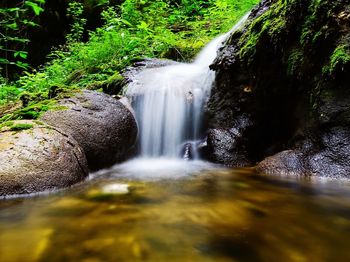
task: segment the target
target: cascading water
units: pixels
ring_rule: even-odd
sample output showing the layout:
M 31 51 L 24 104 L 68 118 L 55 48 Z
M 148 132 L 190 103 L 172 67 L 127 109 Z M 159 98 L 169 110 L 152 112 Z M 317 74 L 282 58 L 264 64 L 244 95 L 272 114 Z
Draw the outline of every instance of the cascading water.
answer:
M 187 141 L 194 141 L 200 139 L 202 122 L 203 108 L 206 100 L 209 95 L 211 87 L 215 78 L 215 73 L 208 68 L 215 58 L 218 50 L 231 32 L 238 29 L 244 22 L 248 18 L 248 14 L 235 25 L 231 31 L 214 39 L 202 50 L 193 63 L 189 64 L 183 63 L 157 68 L 145 69 L 135 76 L 132 83 L 128 85 L 126 94 L 132 101 L 139 127 L 140 152 L 140 156 L 144 158 L 157 157 L 178 158 L 182 157 L 180 154 L 183 144 Z M 192 152 L 192 157 L 196 158 L 196 154 Z

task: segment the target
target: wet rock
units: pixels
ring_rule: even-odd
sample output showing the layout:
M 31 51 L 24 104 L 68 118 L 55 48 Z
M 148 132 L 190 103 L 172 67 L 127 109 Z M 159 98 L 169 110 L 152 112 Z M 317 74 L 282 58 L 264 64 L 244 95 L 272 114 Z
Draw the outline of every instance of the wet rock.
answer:
M 122 74 L 125 79 L 128 83 L 132 82 L 136 75 L 140 73 L 142 71 L 146 69 L 156 68 L 179 64 L 178 63 L 178 62 L 172 60 L 151 58 L 147 58 L 140 61 L 135 62 L 132 66 L 128 67 Z
M 222 129 L 210 129 L 207 136 L 207 144 L 209 159 L 211 161 L 229 166 L 246 166 L 250 164 L 242 152 L 238 152 L 237 149 L 238 138 L 230 130 Z
M 335 127 L 322 134 L 322 139 L 314 144 L 308 144 L 294 150 L 288 150 L 267 158 L 258 164 L 257 171 L 261 173 L 286 176 L 290 175 L 297 176 L 306 175 L 336 179 L 341 178 L 350 178 L 350 129 L 346 127 Z
M 209 158 L 216 162 L 239 166 L 241 161 L 253 164 L 259 162 L 258 168 L 259 172 L 287 175 L 307 175 L 337 178 L 349 176 L 349 158 L 348 143 L 350 136 L 348 129 L 350 125 L 350 92 L 348 87 L 350 82 L 349 35 L 349 8 L 341 1 L 324 0 L 315 5 L 311 0 L 293 0 L 287 3 L 274 0 L 263 0 L 251 13 L 247 22 L 241 30 L 232 33 L 224 47 L 220 50 L 217 58 L 210 67 L 216 71 L 216 80 L 208 104 L 208 114 L 210 130 L 208 136 Z M 248 117 L 250 124 L 245 128 L 241 128 L 238 135 L 231 131 L 237 127 L 237 119 L 243 116 Z
M 267 158 L 258 164 L 257 169 L 258 173 L 281 176 L 295 176 L 306 175 L 307 172 L 303 163 L 303 155 L 301 152 L 297 152 L 293 150 L 287 150 L 279 153 L 273 156 Z
M 189 143 L 185 143 L 182 147 L 181 153 L 181 157 L 185 160 L 192 160 L 194 158 L 194 154 L 193 149 L 194 151 L 193 144 L 194 143 L 187 142 Z
M 0 196 L 4 196 L 18 194 L 27 194 L 67 187 L 84 179 L 88 173 L 86 158 L 82 149 L 74 139 L 56 128 L 34 121 L 20 120 L 22 121 L 15 121 L 3 126 L 0 131 Z
M 247 166 L 251 164 L 246 155 L 247 153 L 244 147 L 246 138 L 244 134 L 251 124 L 248 117 L 242 116 L 236 119 L 234 127 L 230 129 L 223 129 L 217 128 L 209 130 L 207 136 L 207 147 L 206 152 L 208 157 L 211 161 L 229 166 Z
M 85 90 L 70 98 L 59 100 L 59 104 L 67 109 L 56 111 L 49 111 L 44 114 L 41 119 L 50 124 L 71 135 L 82 147 L 86 155 L 90 169 L 94 170 L 111 165 L 115 163 L 126 159 L 129 155 L 129 151 L 133 146 L 135 142 L 137 134 L 137 125 L 133 115 L 123 104 L 110 96 L 99 92 Z

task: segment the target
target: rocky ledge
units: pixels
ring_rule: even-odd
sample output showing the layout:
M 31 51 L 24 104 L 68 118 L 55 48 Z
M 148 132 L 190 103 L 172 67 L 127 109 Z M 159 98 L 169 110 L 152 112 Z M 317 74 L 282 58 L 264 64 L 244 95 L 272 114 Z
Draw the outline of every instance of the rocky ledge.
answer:
M 343 177 L 350 177 L 350 93 L 349 89 L 350 77 L 350 3 L 345 0 L 326 0 L 322 1 L 302 0 L 283 1 L 279 0 L 263 0 L 252 12 L 245 26 L 231 35 L 211 67 L 216 73 L 216 81 L 208 105 L 209 122 L 210 128 L 207 139 L 209 159 L 231 166 L 258 165 L 257 170 L 262 173 L 282 175 L 306 175 L 336 178 Z

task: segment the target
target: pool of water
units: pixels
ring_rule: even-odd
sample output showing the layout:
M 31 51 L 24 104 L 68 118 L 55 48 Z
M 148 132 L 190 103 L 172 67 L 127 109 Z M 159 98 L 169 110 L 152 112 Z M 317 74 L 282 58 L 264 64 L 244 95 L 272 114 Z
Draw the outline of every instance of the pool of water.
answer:
M 88 262 L 107 261 L 279 261 L 350 261 L 350 187 L 348 183 L 285 179 L 257 176 L 252 169 L 226 169 L 201 165 L 191 169 L 190 166 L 175 169 L 178 175 L 169 175 L 166 168 L 145 172 L 147 179 L 142 179 L 144 165 L 133 163 L 133 165 L 123 165 L 91 175 L 91 179 L 69 189 L 46 195 L 0 200 L 0 261 L 84 261 Z

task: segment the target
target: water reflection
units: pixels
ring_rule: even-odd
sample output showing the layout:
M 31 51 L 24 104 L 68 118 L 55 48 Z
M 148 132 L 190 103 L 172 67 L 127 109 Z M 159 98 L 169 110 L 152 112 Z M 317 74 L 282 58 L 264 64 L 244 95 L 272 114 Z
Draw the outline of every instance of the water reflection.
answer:
M 92 180 L 74 187 L 69 190 L 46 196 L 38 196 L 30 198 L 5 200 L 0 202 L 0 261 L 175 261 L 281 261 L 349 261 L 350 251 L 346 244 L 350 242 L 350 198 L 348 185 L 330 184 L 278 179 L 256 176 L 250 168 L 241 170 L 210 170 L 195 176 L 181 177 L 175 180 L 168 179 L 143 181 L 121 176 L 99 176 Z M 105 190 L 107 185 L 128 185 L 127 190 L 121 191 Z

